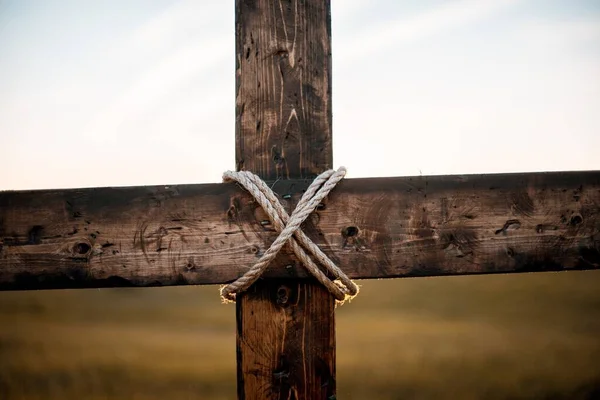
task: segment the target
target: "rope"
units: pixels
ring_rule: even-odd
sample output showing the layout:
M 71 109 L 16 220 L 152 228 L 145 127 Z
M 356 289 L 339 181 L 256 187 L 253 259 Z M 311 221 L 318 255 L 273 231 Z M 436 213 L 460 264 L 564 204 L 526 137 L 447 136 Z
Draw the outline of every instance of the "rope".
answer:
M 288 243 L 293 252 L 313 276 L 330 291 L 340 304 L 358 294 L 358 286 L 336 265 L 323 252 L 299 227 L 327 195 L 345 175 L 347 170 L 341 166 L 337 171 L 329 170 L 317 176 L 303 195 L 290 217 L 286 212 L 273 191 L 256 175 L 248 171 L 228 171 L 224 173 L 223 178 L 224 182 L 235 181 L 244 187 L 255 199 L 265 211 L 276 230 L 281 233 L 256 263 L 242 276 L 235 281 L 220 288 L 221 296 L 224 302 L 235 301 L 235 295 L 248 289 L 262 274 L 284 245 Z M 307 253 L 308 251 L 330 273 L 334 276 L 335 280 L 328 278 Z

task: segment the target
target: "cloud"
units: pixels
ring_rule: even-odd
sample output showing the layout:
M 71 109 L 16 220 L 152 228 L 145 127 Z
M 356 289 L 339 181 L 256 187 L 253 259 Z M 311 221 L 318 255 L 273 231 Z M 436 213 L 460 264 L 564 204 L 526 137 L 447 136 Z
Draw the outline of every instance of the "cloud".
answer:
M 148 112 L 169 107 L 168 99 L 173 91 L 191 82 L 197 82 L 200 77 L 205 76 L 204 81 L 210 84 L 210 78 L 206 77 L 207 72 L 224 64 L 231 58 L 233 49 L 223 37 L 212 41 L 186 45 L 177 49 L 159 62 L 151 66 L 131 83 L 124 91 L 90 122 L 86 130 L 86 134 L 92 137 L 102 137 L 102 140 L 108 140 L 115 137 L 119 132 L 119 126 L 129 120 L 134 120 Z M 210 93 L 204 93 L 208 107 L 212 102 Z M 213 86 L 209 89 L 215 91 L 219 89 Z M 233 64 L 230 69 L 233 75 Z
M 221 170 L 233 167 L 234 47 L 233 2 L 185 1 L 178 2 L 147 17 L 136 26 L 133 22 L 116 32 L 105 26 L 82 30 L 83 39 L 89 44 L 84 51 L 71 52 L 69 61 L 59 58 L 62 70 L 69 69 L 69 73 L 53 77 L 48 74 L 48 65 L 29 57 L 24 65 L 31 70 L 15 83 L 15 92 L 0 97 L 1 110 L 0 131 L 8 136 L 0 148 L 0 166 L 7 172 L 11 165 L 29 165 L 21 172 L 5 176 L 0 171 L 0 188 L 89 186 L 210 181 L 219 180 Z M 71 51 L 63 41 L 53 37 L 48 41 L 49 51 Z M 20 49 L 31 52 L 39 43 L 32 40 L 24 40 Z M 28 83 L 32 75 L 40 78 L 36 85 Z M 109 42 L 93 41 L 112 34 Z M 5 76 L 6 81 L 13 81 L 18 77 L 14 74 Z M 16 68 L 18 57 L 13 57 L 11 65 Z M 42 29 L 36 25 L 36 35 Z
M 345 0 L 341 1 L 333 1 L 331 4 L 332 21 L 334 24 L 341 20 L 348 19 L 358 14 L 362 10 L 368 7 L 370 3 L 368 0 Z
M 153 56 L 172 51 L 174 46 L 192 42 L 211 42 L 215 37 L 219 38 L 230 33 L 233 39 L 234 20 L 233 15 L 233 3 L 229 2 L 197 1 L 183 0 L 177 2 L 170 7 L 162 11 L 131 31 L 129 35 L 118 45 L 116 53 L 131 59 L 132 52 L 136 55 L 135 59 L 139 61 L 142 55 Z
M 521 0 L 496 0 L 492 1 L 476 0 L 461 0 L 459 1 L 446 2 L 442 5 L 412 17 L 396 19 L 375 27 L 365 32 L 360 32 L 357 37 L 342 42 L 336 50 L 342 63 L 369 56 L 375 53 L 385 50 L 389 47 L 401 43 L 413 42 L 460 26 L 487 18 L 517 4 Z
M 336 164 L 348 165 L 352 176 L 382 176 L 416 174 L 420 168 L 426 174 L 600 169 L 600 160 L 593 151 L 599 147 L 600 103 L 600 21 L 598 15 L 577 16 L 518 9 L 508 18 L 497 19 L 494 29 L 482 29 L 479 24 L 448 40 L 436 37 L 424 46 L 401 46 L 429 35 L 442 33 L 438 29 L 454 27 L 460 21 L 475 22 L 475 13 L 433 18 L 428 22 L 423 18 L 407 18 L 408 25 L 416 26 L 414 36 L 401 35 L 405 28 L 397 29 L 395 39 L 387 38 L 385 52 L 379 47 L 374 57 L 364 58 L 373 49 L 356 50 L 360 59 L 334 74 L 334 136 Z M 479 10 L 478 15 L 489 17 L 492 9 Z M 368 38 L 376 42 L 381 37 L 369 33 Z M 384 28 L 371 28 L 369 32 L 382 32 Z M 353 168 L 358 156 L 362 165 Z M 361 48 L 350 40 L 353 47 Z
M 145 118 L 150 113 L 170 114 L 169 109 L 174 106 L 173 102 L 178 102 L 177 96 L 186 86 L 202 92 L 195 94 L 205 97 L 205 108 L 214 108 L 215 93 L 228 83 L 218 71 L 230 61 L 230 73 L 233 78 L 234 43 L 233 30 L 223 26 L 233 25 L 233 18 L 225 24 L 222 17 L 215 20 L 214 16 L 226 16 L 227 8 L 220 1 L 218 6 L 211 2 L 180 1 L 137 27 L 114 49 L 107 56 L 109 67 L 115 69 L 117 74 L 128 77 L 113 96 L 89 123 L 85 129 L 86 136 L 99 140 L 114 140 L 129 122 L 136 122 Z M 192 93 L 191 100 L 196 99 Z
M 559 18 L 530 18 L 519 25 L 514 31 L 509 33 L 511 39 L 516 40 L 523 41 L 527 44 L 534 44 L 538 47 L 543 47 L 556 49 L 558 48 L 568 51 L 579 50 L 581 55 L 590 55 L 597 58 L 600 54 L 599 50 L 600 40 L 600 16 L 588 16 L 584 17 L 567 19 Z M 590 49 L 597 49 L 591 52 Z
M 383 1 L 333 0 L 333 27 L 344 33 L 334 37 L 334 110 L 335 162 L 348 165 L 353 176 L 401 175 L 439 173 L 492 172 L 520 170 L 600 168 L 593 150 L 600 146 L 598 107 L 600 103 L 600 46 L 600 20 L 592 15 L 567 20 L 563 14 L 552 17 L 518 8 L 525 0 L 442 0 L 441 5 L 418 14 L 408 14 L 403 4 L 401 17 L 391 16 Z M 102 25 L 82 31 L 86 51 L 69 53 L 73 59 L 68 62 L 57 56 L 63 75 L 50 75 L 45 58 L 6 57 L 13 70 L 4 76 L 5 82 L 14 82 L 15 93 L 0 95 L 0 135 L 4 135 L 0 153 L 0 188 L 91 186 L 216 181 L 223 170 L 234 167 L 234 14 L 232 1 L 200 1 L 184 0 L 150 16 L 135 27 L 130 20 L 118 31 Z M 17 48 L 38 55 L 35 41 L 25 38 Z M 66 48 L 64 40 L 52 39 L 47 53 Z M 442 35 L 460 28 L 462 33 L 444 41 Z M 485 29 L 487 20 L 498 22 L 495 29 Z M 87 45 L 97 37 L 106 39 L 94 47 Z M 418 41 L 437 36 L 424 47 Z M 36 24 L 31 37 L 42 36 Z M 495 18 L 509 9 L 508 18 Z M 56 22 L 46 16 L 48 27 Z

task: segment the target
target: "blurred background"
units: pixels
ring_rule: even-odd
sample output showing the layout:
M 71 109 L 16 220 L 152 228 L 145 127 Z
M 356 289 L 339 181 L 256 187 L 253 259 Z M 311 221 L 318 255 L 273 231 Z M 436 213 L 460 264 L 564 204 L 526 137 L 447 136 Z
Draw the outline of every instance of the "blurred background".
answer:
M 337 308 L 337 383 L 339 399 L 594 399 L 600 397 L 600 272 L 578 272 L 459 277 L 411 278 L 397 280 L 363 281 L 360 295 L 350 303 Z M 221 304 L 216 286 L 199 287 L 133 288 L 0 293 L 0 399 L 236 399 L 235 306 Z
M 600 1 L 591 0 L 332 0 L 334 163 L 349 167 L 349 177 L 600 169 Z M 0 190 L 218 182 L 223 171 L 234 167 L 234 1 L 197 0 L 0 0 Z M 338 399 L 458 398 L 463 399 L 590 399 L 600 397 L 600 271 L 364 281 L 360 297 L 337 310 Z M 235 307 L 220 305 L 217 287 L 174 287 L 168 288 L 79 290 L 0 293 L 0 399 L 235 399 Z

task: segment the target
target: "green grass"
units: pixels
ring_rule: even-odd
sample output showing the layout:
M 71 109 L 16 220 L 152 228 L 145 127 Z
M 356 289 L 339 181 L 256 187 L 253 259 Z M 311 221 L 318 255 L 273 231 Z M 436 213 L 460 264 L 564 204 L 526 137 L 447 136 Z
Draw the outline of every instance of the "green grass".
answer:
M 600 271 L 581 272 L 409 279 L 361 282 L 361 294 L 354 301 L 337 309 L 337 367 L 338 399 L 398 399 L 402 398 L 437 399 L 590 399 L 600 394 Z M 0 293 L 0 399 L 235 399 L 235 307 L 220 304 L 217 287 L 173 287 L 169 288 L 81 290 Z

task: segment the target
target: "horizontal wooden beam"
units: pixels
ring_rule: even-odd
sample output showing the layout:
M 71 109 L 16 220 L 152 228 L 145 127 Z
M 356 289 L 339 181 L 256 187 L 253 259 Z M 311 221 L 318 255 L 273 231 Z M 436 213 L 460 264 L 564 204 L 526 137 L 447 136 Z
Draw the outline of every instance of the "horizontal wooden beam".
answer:
M 371 278 L 582 269 L 595 269 L 600 267 L 600 171 L 357 179 L 344 180 L 304 225 L 306 233 L 353 278 Z M 231 281 L 245 272 L 277 236 L 264 213 L 247 193 L 235 184 L 190 185 L 0 192 L 0 289 L 16 289 L 199 284 L 215 284 Z M 304 180 L 279 180 L 272 186 L 290 212 L 309 182 Z M 282 254 L 267 272 L 268 277 L 306 277 L 305 270 L 288 254 Z

